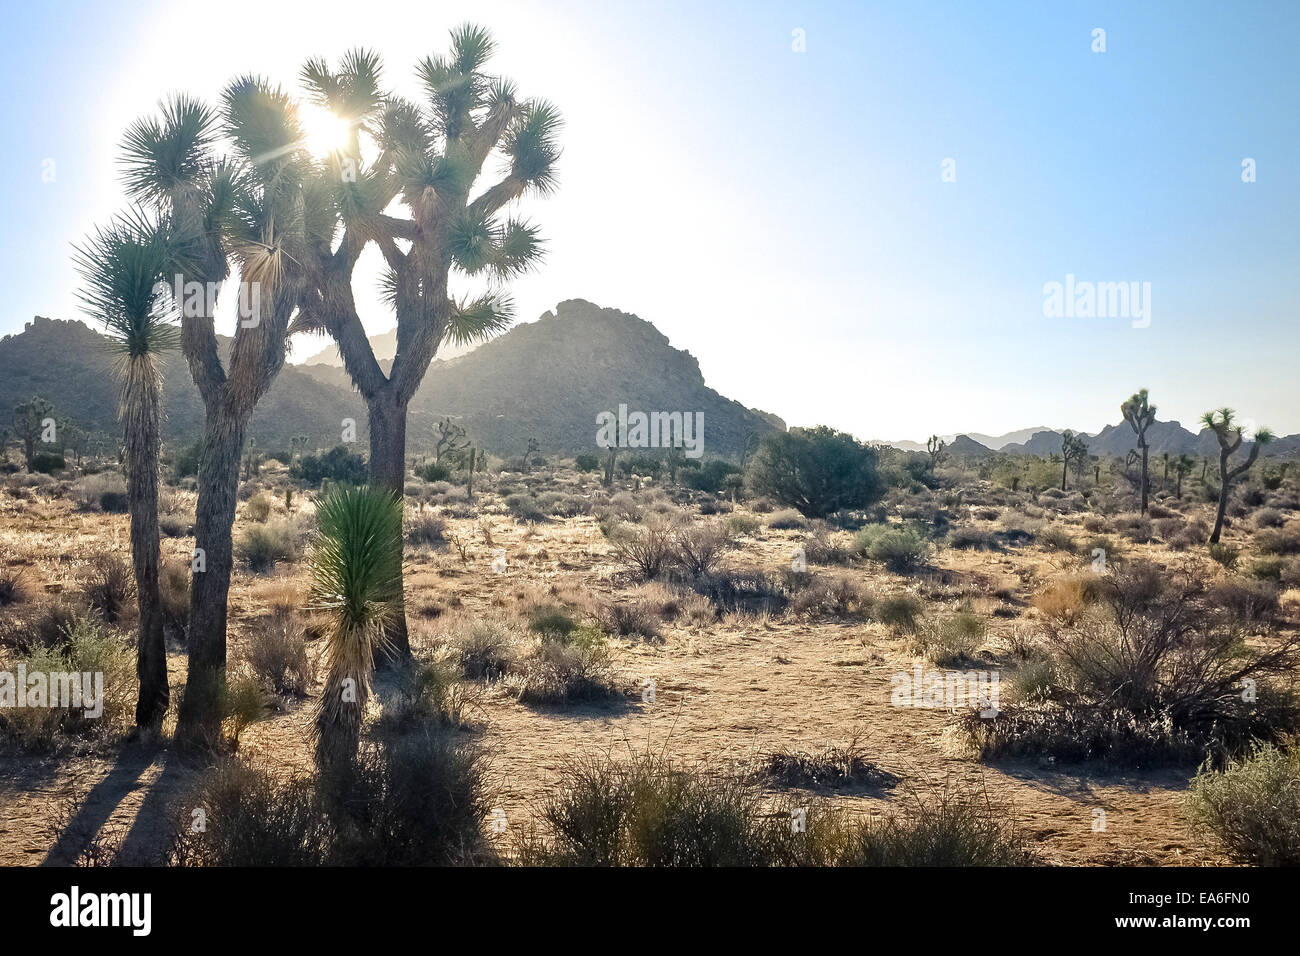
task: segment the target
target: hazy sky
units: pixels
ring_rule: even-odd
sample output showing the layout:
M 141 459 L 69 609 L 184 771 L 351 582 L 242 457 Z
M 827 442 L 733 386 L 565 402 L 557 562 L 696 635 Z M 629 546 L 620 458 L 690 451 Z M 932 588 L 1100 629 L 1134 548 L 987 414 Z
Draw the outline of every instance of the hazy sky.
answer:
M 295 88 L 302 59 L 368 45 L 383 54 L 388 84 L 414 97 L 416 60 L 446 48 L 446 30 L 468 18 L 492 28 L 500 44 L 495 69 L 559 105 L 566 117 L 559 192 L 525 210 L 544 228 L 551 254 L 539 271 L 512 284 L 521 319 L 530 320 L 568 297 L 638 313 L 698 358 L 708 382 L 728 397 L 781 414 L 791 424 L 829 423 L 867 438 L 922 438 L 931 432 L 1001 432 L 1038 423 L 1095 431 L 1118 418 L 1118 403 L 1144 385 L 1166 417 L 1191 425 L 1203 410 L 1225 404 L 1284 433 L 1300 432 L 1300 267 L 1300 2 L 1032 3 L 415 2 L 23 3 L 4 0 L 0 98 L 0 335 L 18 331 L 34 314 L 79 318 L 69 246 L 122 205 L 115 161 L 123 128 L 168 92 L 184 89 L 214 100 L 230 77 L 257 71 Z M 1075 281 L 1150 283 L 1150 320 L 1044 316 L 1044 284 Z M 372 268 L 358 291 L 371 332 L 394 324 L 373 296 Z M 1242 161 L 1254 159 L 1257 182 L 1242 183 Z M 1093 52 L 1095 28 L 1105 29 L 1105 52 Z M 295 342 L 299 358 L 325 343 Z

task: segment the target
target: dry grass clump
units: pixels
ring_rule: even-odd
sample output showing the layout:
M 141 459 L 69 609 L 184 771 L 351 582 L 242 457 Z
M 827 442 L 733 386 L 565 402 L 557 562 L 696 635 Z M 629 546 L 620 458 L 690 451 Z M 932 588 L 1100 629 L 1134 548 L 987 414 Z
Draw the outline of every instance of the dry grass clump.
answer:
M 913 650 L 935 665 L 942 667 L 958 667 L 972 662 L 983 645 L 988 626 L 983 618 L 971 611 L 960 610 L 948 616 L 923 620 L 913 635 Z
M 336 777 L 288 776 L 230 760 L 202 778 L 192 792 L 179 802 L 166 864 L 177 866 L 423 866 L 493 862 L 494 856 L 482 825 L 491 804 L 482 752 L 452 734 L 436 731 L 411 733 L 364 746 L 355 764 Z M 208 826 L 195 831 L 189 807 L 205 807 Z
M 434 512 L 421 510 L 413 514 L 408 514 L 405 523 L 405 538 L 406 544 L 434 549 L 444 547 L 447 543 L 447 520 Z
M 858 787 L 882 790 L 892 789 L 900 781 L 897 776 L 882 769 L 867 759 L 865 750 L 855 736 L 849 743 L 843 746 L 826 745 L 819 751 L 813 753 L 783 748 L 764 754 L 762 758 L 762 773 L 769 782 L 780 786 L 814 788 L 838 788 Z
M 691 576 L 707 575 L 714 571 L 723 554 L 733 546 L 732 537 L 723 524 L 714 522 L 695 524 L 682 524 L 672 530 L 672 558 L 675 564 Z
M 787 588 L 790 594 L 788 610 L 797 615 L 812 617 L 825 615 L 843 619 L 865 618 L 872 614 L 876 603 L 875 595 L 850 574 L 814 574 L 807 572 L 787 572 L 785 578 Z
M 794 509 L 783 509 L 772 514 L 767 520 L 767 525 L 770 529 L 779 530 L 795 530 L 806 529 L 808 525 L 808 519 Z
M 265 573 L 274 568 L 277 563 L 288 563 L 296 561 L 300 552 L 300 532 L 295 522 L 285 520 L 250 525 L 238 535 L 234 544 L 234 554 L 255 573 Z
M 516 634 L 503 618 L 471 618 L 463 617 L 456 620 L 445 633 L 445 641 L 455 650 L 460 668 L 467 678 L 494 680 L 501 678 L 512 669 L 517 657 L 515 645 Z
M 1079 619 L 1091 605 L 1095 604 L 1101 595 L 1101 579 L 1095 575 L 1073 575 L 1059 578 L 1032 598 L 1031 605 L 1051 620 L 1069 624 Z
M 644 580 L 656 579 L 671 566 L 674 556 L 674 529 L 667 521 L 648 518 L 641 526 L 619 525 L 611 536 L 615 559 L 636 576 Z
M 291 614 L 279 609 L 269 621 L 261 622 L 254 626 L 247 640 L 244 656 L 255 675 L 266 681 L 276 693 L 297 696 L 304 695 L 314 676 L 306 645 L 305 631 Z
M 555 706 L 576 702 L 607 701 L 626 698 L 630 688 L 620 685 L 604 639 L 584 631 L 581 639 L 569 641 L 545 637 L 537 639 L 506 676 L 504 685 L 521 702 L 533 705 Z
M 27 601 L 29 597 L 22 570 L 17 568 L 9 567 L 0 568 L 0 607 L 7 607 Z
M 101 554 L 91 559 L 82 586 L 88 605 L 111 625 L 130 617 L 133 611 L 136 588 L 133 567 L 124 557 L 112 554 Z
M 876 620 L 888 627 L 895 633 L 916 632 L 924 613 L 924 604 L 920 599 L 910 594 L 901 593 L 887 596 L 877 601 L 874 610 Z
M 737 775 L 683 767 L 654 754 L 619 763 L 607 757 L 575 760 L 565 767 L 558 787 L 539 807 L 540 828 L 517 837 L 517 857 L 525 865 L 642 866 L 917 866 L 1026 865 L 1036 860 L 1026 841 L 1004 809 L 977 795 L 943 794 L 929 801 L 918 798 L 908 809 L 879 820 L 863 820 L 818 803 L 803 807 L 766 801 L 757 783 Z

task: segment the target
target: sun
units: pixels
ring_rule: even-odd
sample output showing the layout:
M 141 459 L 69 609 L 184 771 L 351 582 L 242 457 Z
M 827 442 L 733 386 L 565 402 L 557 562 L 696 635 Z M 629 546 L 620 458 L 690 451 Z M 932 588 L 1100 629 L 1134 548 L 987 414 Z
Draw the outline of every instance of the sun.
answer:
M 350 127 L 346 120 L 322 108 L 313 106 L 305 106 L 300 110 L 299 117 L 304 133 L 304 145 L 313 155 L 323 157 L 333 152 L 341 150 L 347 145 Z

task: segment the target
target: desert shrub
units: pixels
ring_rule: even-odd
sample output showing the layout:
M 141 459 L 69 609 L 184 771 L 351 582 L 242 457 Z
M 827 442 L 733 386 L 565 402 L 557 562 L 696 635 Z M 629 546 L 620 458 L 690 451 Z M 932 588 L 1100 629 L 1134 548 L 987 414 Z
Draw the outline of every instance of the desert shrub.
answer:
M 600 469 L 601 465 L 599 457 L 593 454 L 578 454 L 575 459 L 575 466 L 578 471 L 586 473 L 596 472 Z
M 736 778 L 686 771 L 648 755 L 621 764 L 606 758 L 573 761 L 563 769 L 558 787 L 539 809 L 543 832 L 519 847 L 523 863 L 593 866 L 714 866 L 763 865 L 772 862 L 769 831 L 780 825 L 789 831 L 789 821 L 769 821 L 763 812 L 758 788 Z
M 70 489 L 70 498 L 80 510 L 87 511 L 124 512 L 126 501 L 126 480 L 117 472 L 100 472 L 82 478 L 75 482 Z M 109 506 L 116 506 L 120 500 L 121 507 L 106 508 L 103 501 L 107 495 Z
M 639 636 L 649 638 L 659 637 L 659 620 L 660 612 L 649 602 L 641 599 L 631 601 L 609 601 L 602 606 L 599 613 L 601 624 L 611 633 L 621 636 Z
M 164 626 L 176 638 L 183 639 L 188 630 L 189 608 L 189 592 L 191 580 L 191 566 L 187 563 L 164 560 L 159 568 L 159 594 Z
M 1229 570 L 1235 570 L 1239 562 L 1240 550 L 1221 542 L 1211 543 L 1207 546 L 1207 552 L 1212 560 Z
M 1276 586 L 1265 580 L 1234 577 L 1215 581 L 1207 586 L 1205 597 L 1209 605 L 1225 613 L 1239 626 L 1268 623 L 1275 619 L 1280 609 L 1279 595 Z
M 1253 538 L 1253 544 L 1259 553 L 1269 555 L 1293 555 L 1300 554 L 1300 523 L 1293 522 L 1281 529 L 1269 528 L 1258 531 Z
M 60 596 L 37 604 L 20 612 L 10 613 L 0 617 L 0 647 L 8 648 L 25 655 L 38 648 L 56 648 L 66 645 L 70 631 L 84 614 L 86 608 L 78 606 L 66 597 Z
M 1249 571 L 1251 576 L 1259 579 L 1277 582 L 1281 581 L 1283 572 L 1286 567 L 1286 560 L 1275 556 L 1256 559 L 1251 565 Z
M 747 479 L 756 494 L 769 496 L 809 517 L 822 517 L 844 509 L 865 508 L 877 499 L 883 490 L 877 467 L 877 451 L 847 434 L 822 426 L 810 429 L 796 428 L 770 436 L 763 441 L 751 460 Z
M 809 526 L 807 519 L 795 509 L 783 509 L 772 514 L 767 521 L 767 526 L 772 529 L 779 530 L 792 530 L 805 529 Z
M 866 752 L 856 737 L 844 746 L 825 745 L 820 751 L 810 752 L 783 748 L 766 753 L 762 757 L 760 773 L 767 781 L 776 786 L 810 788 L 840 788 L 857 787 L 881 790 L 891 789 L 900 781 L 897 776 L 882 769 L 867 758 Z
M 425 482 L 444 482 L 449 480 L 451 476 L 451 471 L 447 466 L 437 462 L 428 462 L 415 469 L 414 474 Z
M 258 492 L 246 501 L 244 507 L 244 516 L 249 520 L 260 523 L 265 521 L 269 518 L 271 510 L 271 501 L 263 492 Z
M 462 673 L 470 679 L 499 679 L 510 669 L 516 657 L 513 634 L 506 622 L 490 619 L 477 619 L 459 622 L 447 636 L 447 640 L 456 653 Z
M 672 531 L 672 558 L 686 573 L 695 576 L 711 573 L 724 553 L 732 546 L 732 540 L 724 525 L 717 523 L 683 524 Z
M 443 517 L 433 512 L 422 510 L 408 517 L 405 524 L 405 541 L 411 545 L 432 548 L 439 548 L 446 545 L 447 522 Z
M 117 555 L 101 553 L 90 561 L 88 571 L 83 583 L 83 589 L 89 606 L 100 614 L 107 623 L 118 623 L 131 609 L 136 591 L 133 567 L 127 560 Z
M 351 453 L 345 445 L 338 445 L 323 453 L 303 455 L 290 466 L 290 477 L 316 488 L 327 480 L 337 483 L 360 485 L 367 481 L 368 475 L 365 459 L 360 455 Z
M 304 694 L 312 679 L 312 670 L 307 651 L 304 631 L 289 613 L 275 613 L 270 620 L 255 626 L 249 637 L 244 656 L 255 675 L 264 680 L 278 693 L 299 696 Z
M 745 537 L 754 535 L 759 529 L 761 525 L 757 519 L 750 515 L 738 513 L 734 513 L 727 518 L 726 527 L 729 533 L 738 537 Z
M 828 534 L 823 531 L 817 531 L 803 542 L 804 555 L 807 563 L 822 565 L 844 565 L 852 562 L 854 554 L 846 536 Z
M 992 801 L 984 791 L 962 792 L 945 790 L 931 795 L 929 799 L 915 794 L 903 810 L 890 813 L 879 820 L 866 822 L 850 839 L 841 864 L 857 866 L 1031 866 L 1038 861 L 1030 838 L 1021 831 L 1008 808 Z
M 566 640 L 580 627 L 579 622 L 565 609 L 557 605 L 541 604 L 533 607 L 526 613 L 529 629 L 540 634 L 562 640 Z
M 1058 579 L 1032 598 L 1032 605 L 1048 618 L 1068 624 L 1072 623 L 1080 618 L 1088 607 L 1097 601 L 1101 593 L 1100 580 L 1097 576 L 1076 575 Z
M 234 552 L 255 574 L 269 571 L 279 562 L 293 562 L 298 556 L 297 528 L 287 520 L 253 525 L 244 529 L 235 541 Z
M 1222 773 L 1204 768 L 1192 781 L 1186 804 L 1189 817 L 1195 826 L 1212 834 L 1233 858 L 1242 863 L 1258 866 L 1300 866 L 1300 749 L 1282 749 L 1265 744 L 1247 757 L 1229 763 Z
M 919 598 L 908 594 L 896 594 L 878 600 L 874 609 L 875 618 L 895 632 L 916 631 L 924 611 L 924 606 Z
M 160 532 L 162 536 L 170 538 L 184 537 L 190 534 L 192 530 L 192 523 L 179 516 L 168 514 L 160 514 L 158 519 Z
M 23 572 L 19 569 L 6 567 L 0 569 L 0 607 L 6 607 L 26 601 L 29 596 L 24 581 Z
M 29 676 L 29 686 L 15 689 L 27 695 L 28 707 L 0 707 L 0 732 L 25 750 L 56 750 L 65 737 L 90 737 L 124 729 L 132 717 L 136 690 L 134 654 L 124 641 L 91 618 L 75 616 L 61 633 L 60 640 L 30 645 L 30 650 L 20 656 L 17 662 Z M 36 674 L 44 675 L 47 683 L 39 698 L 34 700 L 31 679 Z M 83 674 L 97 675 L 93 680 L 88 700 Z M 64 683 L 54 675 L 70 675 L 72 681 L 66 685 L 69 697 L 63 697 Z M 72 706 L 54 706 L 63 701 Z
M 875 596 L 848 574 L 811 575 L 806 572 L 786 572 L 787 589 L 790 593 L 789 610 L 796 614 L 813 616 L 828 615 L 843 619 L 865 617 L 871 614 L 875 605 Z
M 907 573 L 920 567 L 927 559 L 930 549 L 930 544 L 927 538 L 913 526 L 881 524 L 866 526 L 858 532 L 855 538 L 855 548 L 864 556 L 882 563 L 890 570 L 896 573 Z
M 1285 516 L 1279 509 L 1272 507 L 1259 508 L 1255 513 L 1253 517 L 1257 528 L 1275 528 L 1283 526 L 1285 522 Z
M 681 484 L 685 487 L 711 494 L 718 494 L 728 487 L 729 482 L 733 477 L 739 479 L 740 469 L 731 463 L 718 459 L 711 459 L 700 464 L 699 468 L 689 468 L 682 471 L 680 477 Z
M 963 550 L 975 550 L 988 551 L 997 550 L 998 546 L 997 540 L 991 532 L 970 527 L 955 528 L 949 532 L 946 543 L 951 548 Z
M 1204 748 L 1190 733 L 1175 726 L 1167 716 L 1144 717 L 1119 708 L 1103 706 L 1062 708 L 1042 699 L 1041 689 L 1037 699 L 1024 704 L 1004 704 L 995 718 L 987 718 L 972 710 L 959 714 L 957 725 L 982 760 L 1011 759 L 1048 756 L 1062 764 L 1097 760 L 1117 767 L 1134 768 L 1197 763 L 1204 755 Z
M 388 702 L 375 726 L 376 734 L 390 736 L 404 734 L 429 725 L 458 728 L 465 726 L 470 700 L 462 680 L 464 676 L 455 650 L 448 649 L 427 660 L 419 661 L 402 671 L 399 679 L 397 700 Z
M 1062 527 L 1055 525 L 1049 525 L 1038 532 L 1035 536 L 1035 542 L 1046 550 L 1073 553 L 1076 548 L 1076 542 L 1072 535 Z
M 64 456 L 60 453 L 42 451 L 33 455 L 29 465 L 29 470 L 34 473 L 49 474 L 64 470 L 66 466 Z
M 720 610 L 750 613 L 776 613 L 785 609 L 789 602 L 789 593 L 781 582 L 760 571 L 752 570 L 721 571 L 696 577 L 691 582 L 692 588 Z
M 674 528 L 664 520 L 647 520 L 641 526 L 623 525 L 617 528 L 612 538 L 615 559 L 636 576 L 647 580 L 656 578 L 669 567 L 674 551 Z
M 480 825 L 488 804 L 482 759 L 477 749 L 436 732 L 414 733 L 363 748 L 354 767 L 331 779 L 281 775 L 230 761 L 204 777 L 188 798 L 180 800 L 168 862 L 180 866 L 390 866 L 441 865 L 488 861 L 491 855 Z M 206 826 L 195 833 L 189 811 L 192 806 L 206 809 Z
M 801 808 L 780 805 L 774 810 L 765 800 L 757 783 L 739 776 L 685 768 L 651 754 L 620 763 L 607 758 L 574 760 L 564 768 L 558 788 L 539 807 L 541 830 L 521 837 L 517 853 L 522 863 L 594 866 L 965 865 L 1023 865 L 1035 859 L 1005 810 L 980 797 L 945 795 L 878 822 L 862 822 L 820 804 Z M 805 826 L 791 826 L 796 816 Z
M 1289 636 L 1262 650 L 1249 647 L 1241 638 L 1242 611 L 1192 572 L 1169 572 L 1146 561 L 1137 561 L 1100 579 L 1102 607 L 1066 625 L 1046 628 L 1047 646 L 1058 680 L 1041 706 L 1006 709 L 992 722 L 966 722 L 982 755 L 1049 755 L 1062 759 L 1103 758 L 1136 766 L 1160 762 L 1198 762 L 1207 755 L 1220 761 L 1259 741 L 1272 742 L 1300 727 L 1300 703 L 1280 682 L 1296 661 L 1297 639 Z M 1259 685 L 1256 695 L 1242 689 Z
M 603 643 L 585 642 L 566 643 L 561 641 L 544 639 L 536 642 L 531 652 L 519 660 L 506 679 L 506 686 L 522 703 L 554 706 L 573 702 L 607 700 L 625 696 L 626 689 L 616 685 L 613 665 Z
M 720 514 L 729 514 L 732 510 L 732 504 L 710 496 L 701 499 L 698 505 L 699 513 L 704 516 L 710 516 Z
M 924 620 L 914 634 L 914 650 L 939 667 L 955 667 L 970 662 L 982 645 L 987 628 L 986 622 L 978 615 L 969 611 L 958 611 L 944 618 Z
M 508 511 L 516 520 L 523 522 L 540 523 L 548 520 L 548 512 L 543 509 L 536 496 L 529 494 L 513 494 L 506 497 L 505 504 Z

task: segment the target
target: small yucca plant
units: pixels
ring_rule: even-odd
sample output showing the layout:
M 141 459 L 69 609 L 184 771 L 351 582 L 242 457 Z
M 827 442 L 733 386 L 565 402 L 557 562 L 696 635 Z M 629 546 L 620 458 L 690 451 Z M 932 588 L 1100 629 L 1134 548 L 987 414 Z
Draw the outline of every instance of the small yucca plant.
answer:
M 400 607 L 402 499 L 390 491 L 368 487 L 335 486 L 317 501 L 318 530 L 309 557 L 313 607 L 331 616 L 326 649 L 327 677 L 316 715 L 316 762 L 323 771 L 349 762 L 356 756 L 363 716 L 370 694 L 375 649 L 384 639 L 384 631 Z

